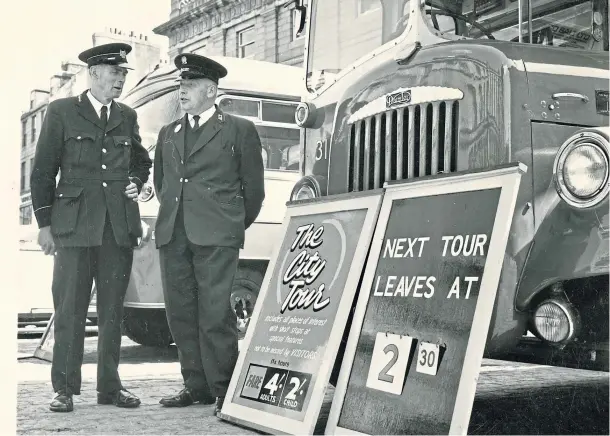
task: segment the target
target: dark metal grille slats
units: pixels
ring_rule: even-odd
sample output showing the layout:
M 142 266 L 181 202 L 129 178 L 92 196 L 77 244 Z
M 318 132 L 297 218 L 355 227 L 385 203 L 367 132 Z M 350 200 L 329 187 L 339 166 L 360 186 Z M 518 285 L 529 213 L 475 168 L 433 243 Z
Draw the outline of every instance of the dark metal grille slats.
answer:
M 456 171 L 457 167 L 459 101 L 438 101 L 389 110 L 354 122 L 349 129 L 349 154 L 348 191 L 362 191 L 379 188 L 387 181 L 407 179 Z

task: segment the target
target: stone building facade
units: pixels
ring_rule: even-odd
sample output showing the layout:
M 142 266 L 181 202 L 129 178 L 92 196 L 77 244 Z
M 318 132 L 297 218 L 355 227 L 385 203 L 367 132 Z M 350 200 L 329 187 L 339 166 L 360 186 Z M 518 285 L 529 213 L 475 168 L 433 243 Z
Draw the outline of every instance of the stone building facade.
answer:
M 38 139 L 48 104 L 55 99 L 74 96 L 81 93 L 89 87 L 89 80 L 88 71 L 84 64 L 66 61 L 61 63 L 61 71 L 50 78 L 49 89 L 45 90 L 36 89 L 31 91 L 30 106 L 21 116 L 22 131 L 20 165 L 20 191 L 21 195 L 19 221 L 21 225 L 35 224 L 31 203 L 30 184 L 30 177 Z M 136 85 L 140 79 L 158 65 L 168 63 L 166 39 L 156 35 L 137 35 L 132 32 L 125 32 L 114 27 L 101 32 L 97 32 L 92 35 L 93 46 L 114 42 L 126 42 L 134 48 L 128 56 L 129 65 L 135 69 L 129 72 L 124 88 L 124 93 Z
M 153 29 L 155 33 L 167 36 L 169 41 L 169 59 L 173 59 L 178 54 L 190 52 L 205 55 L 211 55 L 250 58 L 258 60 L 298 66 L 303 66 L 304 32 L 298 36 L 295 31 L 298 27 L 299 14 L 295 10 L 294 2 L 287 0 L 171 0 L 170 20 Z

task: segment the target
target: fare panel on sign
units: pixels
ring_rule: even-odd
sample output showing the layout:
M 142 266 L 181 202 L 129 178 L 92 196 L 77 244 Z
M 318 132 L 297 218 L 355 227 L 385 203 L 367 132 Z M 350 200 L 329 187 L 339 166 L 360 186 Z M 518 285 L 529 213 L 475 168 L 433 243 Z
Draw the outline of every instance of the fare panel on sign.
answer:
M 267 404 L 291 410 L 301 411 L 303 407 L 305 397 L 308 391 L 311 379 L 311 374 L 306 374 L 301 372 L 284 370 L 280 368 L 266 367 L 251 364 L 248 371 L 240 396 L 243 398 L 248 398 L 258 402 Z

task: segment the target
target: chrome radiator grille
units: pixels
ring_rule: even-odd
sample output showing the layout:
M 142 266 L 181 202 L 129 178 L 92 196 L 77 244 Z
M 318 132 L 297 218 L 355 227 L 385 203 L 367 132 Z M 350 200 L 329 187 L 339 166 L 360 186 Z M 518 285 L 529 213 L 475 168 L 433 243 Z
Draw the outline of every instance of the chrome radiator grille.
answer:
M 382 187 L 384 182 L 389 181 L 407 179 L 456 171 L 457 166 L 459 101 L 438 101 L 440 102 L 425 103 L 386 111 L 354 122 L 349 128 L 349 191 L 362 191 Z

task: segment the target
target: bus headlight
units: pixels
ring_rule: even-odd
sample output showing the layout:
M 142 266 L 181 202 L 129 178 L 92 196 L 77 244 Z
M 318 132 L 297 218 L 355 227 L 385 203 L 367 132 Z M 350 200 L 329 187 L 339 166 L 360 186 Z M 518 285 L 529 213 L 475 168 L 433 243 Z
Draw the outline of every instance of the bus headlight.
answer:
M 314 124 L 316 116 L 316 110 L 315 105 L 305 102 L 300 102 L 295 111 L 295 121 L 298 126 L 304 128 L 310 127 Z
M 552 298 L 541 303 L 536 309 L 534 313 L 533 322 L 536 332 L 541 339 L 558 344 L 568 342 L 574 338 L 579 328 L 580 322 L 578 314 L 571 304 L 559 298 Z
M 291 201 L 305 200 L 320 197 L 322 194 L 322 187 L 320 181 L 317 177 L 313 176 L 305 176 L 295 184 L 291 193 L 290 200 Z
M 138 200 L 141 202 L 146 202 L 150 200 L 154 197 L 154 188 L 152 184 L 148 180 L 142 187 L 142 188 L 138 196 Z
M 557 191 L 564 201 L 575 207 L 582 208 L 594 206 L 600 202 L 607 196 L 609 187 L 609 160 L 608 153 L 609 149 L 607 131 L 600 129 L 579 132 L 571 137 L 560 147 L 555 160 L 554 175 Z

